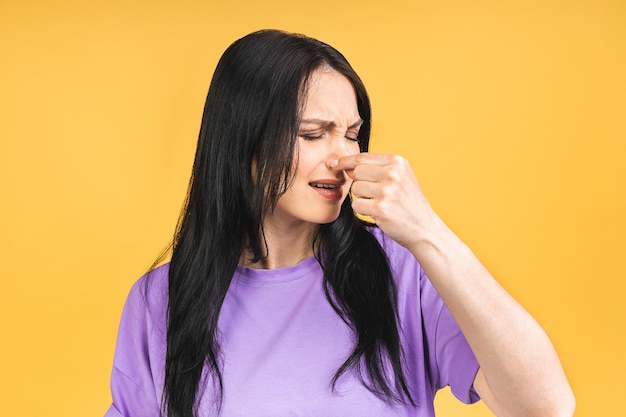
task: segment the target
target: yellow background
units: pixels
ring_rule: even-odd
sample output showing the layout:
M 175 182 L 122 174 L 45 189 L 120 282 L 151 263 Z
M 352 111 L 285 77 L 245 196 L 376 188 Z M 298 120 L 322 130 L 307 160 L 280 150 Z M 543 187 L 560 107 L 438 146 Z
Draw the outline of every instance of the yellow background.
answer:
M 557 347 L 578 400 L 577 417 L 625 416 L 626 254 L 626 1 L 360 1 L 157 1 L 0 0 L 0 236 L 1 270 L 0 313 L 2 340 L 0 358 L 2 414 L 8 416 L 101 416 L 110 404 L 109 377 L 120 313 L 130 285 L 145 271 L 171 236 L 186 189 L 205 93 L 219 55 L 235 39 L 255 29 L 272 27 L 301 32 L 329 42 L 345 53 L 367 84 L 373 103 L 373 151 L 404 154 L 409 159 L 434 207 L 473 249 L 507 289 L 544 325 Z M 442 416 L 488 416 L 485 406 L 460 406 L 445 391 L 436 402 Z

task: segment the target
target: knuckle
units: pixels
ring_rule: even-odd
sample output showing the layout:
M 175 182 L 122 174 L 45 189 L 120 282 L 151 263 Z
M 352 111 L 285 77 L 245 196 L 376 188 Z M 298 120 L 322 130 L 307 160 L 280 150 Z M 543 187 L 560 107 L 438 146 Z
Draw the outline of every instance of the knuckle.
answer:
M 401 174 L 399 169 L 392 169 L 388 171 L 387 176 L 389 181 L 392 182 L 396 182 L 401 180 Z
M 400 166 L 404 164 L 405 160 L 402 156 L 398 155 L 391 155 L 389 159 L 390 164 L 394 165 L 398 165 Z

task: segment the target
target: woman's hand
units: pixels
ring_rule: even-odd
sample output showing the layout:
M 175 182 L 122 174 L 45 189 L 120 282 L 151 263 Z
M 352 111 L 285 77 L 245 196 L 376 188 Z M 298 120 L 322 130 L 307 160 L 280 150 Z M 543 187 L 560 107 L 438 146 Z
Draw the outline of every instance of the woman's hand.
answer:
M 343 157 L 330 163 L 331 167 L 337 170 L 343 170 L 354 181 L 351 188 L 352 196 L 352 208 L 359 214 L 371 217 L 383 231 L 398 243 L 413 251 L 421 240 L 426 238 L 440 226 L 440 220 L 429 204 L 407 160 L 399 156 L 382 154 L 366 153 L 360 153 Z

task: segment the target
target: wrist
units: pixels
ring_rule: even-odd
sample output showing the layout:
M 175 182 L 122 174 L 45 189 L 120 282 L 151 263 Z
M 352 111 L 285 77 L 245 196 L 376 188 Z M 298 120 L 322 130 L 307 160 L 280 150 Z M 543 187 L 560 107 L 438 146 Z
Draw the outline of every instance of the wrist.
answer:
M 471 252 L 467 246 L 461 241 L 439 216 L 434 215 L 429 227 L 421 231 L 417 234 L 417 238 L 408 248 L 418 261 L 422 265 L 435 263 L 441 265 L 446 265 L 451 266 L 454 260 L 458 261 L 467 256 L 471 256 Z

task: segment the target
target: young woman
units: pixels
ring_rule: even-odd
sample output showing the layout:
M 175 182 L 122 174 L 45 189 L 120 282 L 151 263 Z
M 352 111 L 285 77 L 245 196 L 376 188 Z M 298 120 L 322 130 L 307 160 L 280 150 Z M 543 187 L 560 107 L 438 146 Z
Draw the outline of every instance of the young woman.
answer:
M 364 85 L 341 53 L 323 43 L 304 36 L 275 31 L 259 31 L 237 41 L 226 50 L 217 67 L 207 96 L 187 201 L 174 238 L 171 262 L 151 271 L 132 288 L 122 316 L 112 377 L 113 402 L 106 417 L 269 416 L 434 416 L 433 399 L 437 390 L 447 385 L 460 400 L 469 403 L 482 398 L 496 416 L 572 416 L 575 402 L 555 351 L 543 330 L 496 282 L 473 255 L 432 210 L 407 162 L 402 157 L 367 153 L 370 130 L 370 106 Z M 354 213 L 370 216 L 377 225 L 362 222 Z

